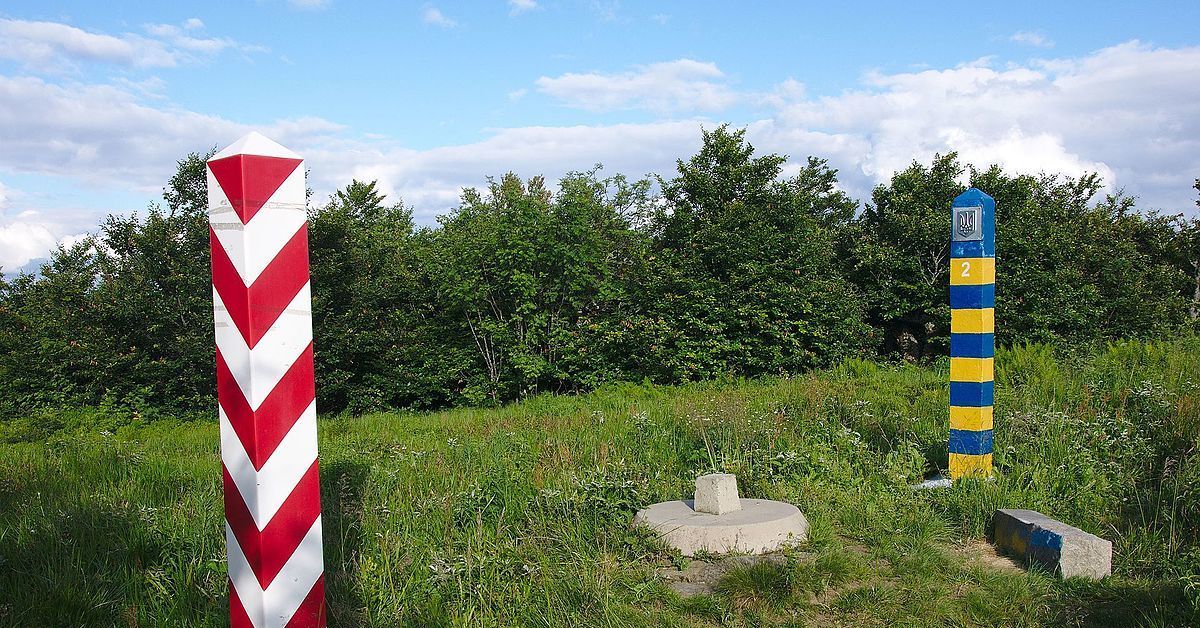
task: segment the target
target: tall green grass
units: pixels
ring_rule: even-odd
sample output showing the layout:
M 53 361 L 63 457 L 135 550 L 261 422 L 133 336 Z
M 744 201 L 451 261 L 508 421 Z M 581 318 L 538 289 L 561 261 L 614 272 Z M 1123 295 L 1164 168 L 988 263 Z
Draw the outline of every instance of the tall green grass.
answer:
M 540 397 L 499 409 L 322 419 L 319 423 L 327 580 L 332 625 L 606 626 L 745 625 L 1190 625 L 1200 620 L 1200 339 L 1186 338 L 1170 342 L 1114 344 L 1088 355 L 1063 355 L 1038 344 L 997 354 L 996 480 L 960 482 L 946 491 L 914 491 L 909 487 L 946 462 L 947 365 L 930 368 L 856 361 L 794 379 L 661 388 L 619 384 L 582 397 Z M 214 422 L 134 419 L 107 410 L 75 412 L 48 428 L 33 420 L 4 426 L 0 451 L 0 623 L 13 625 L 222 625 L 226 620 L 224 546 L 217 433 Z M 731 573 L 712 596 L 682 600 L 661 584 L 654 570 L 686 562 L 628 524 L 639 505 L 690 495 L 695 475 L 711 471 L 737 472 L 743 496 L 787 500 L 800 506 L 812 522 L 811 539 L 782 566 L 760 566 Z M 1045 574 L 993 569 L 964 549 L 963 541 L 986 537 L 993 510 L 999 507 L 1034 508 L 1114 541 L 1114 577 L 1102 583 L 1060 582 Z

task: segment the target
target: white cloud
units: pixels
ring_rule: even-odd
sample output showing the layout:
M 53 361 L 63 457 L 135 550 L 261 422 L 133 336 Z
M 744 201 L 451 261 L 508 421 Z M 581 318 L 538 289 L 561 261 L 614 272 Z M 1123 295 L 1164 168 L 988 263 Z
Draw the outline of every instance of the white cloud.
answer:
M 37 69 L 55 69 L 75 61 L 92 61 L 144 67 L 170 67 L 177 64 L 178 58 L 160 42 L 133 34 L 125 34 L 119 37 L 87 31 L 61 23 L 4 19 L 0 19 L 0 57 L 20 62 Z
M 264 126 L 252 126 L 217 117 L 183 110 L 156 102 L 153 106 L 137 98 L 135 85 L 126 90 L 112 85 L 52 84 L 36 77 L 0 77 L 0 129 L 4 150 L 0 150 L 0 172 L 14 172 L 78 182 L 86 187 L 116 189 L 143 195 L 147 202 L 156 197 L 175 169 L 176 161 L 189 152 L 227 145 L 251 130 L 259 130 L 289 146 L 305 147 L 322 142 L 322 138 L 344 129 L 338 125 L 315 117 L 279 120 Z M 0 184 L 0 265 L 8 273 L 45 256 L 65 239 L 96 228 L 103 214 L 78 208 L 55 207 L 54 195 L 42 193 L 35 200 Z M 344 184 L 340 181 L 321 188 L 322 192 Z M 21 208 L 15 216 L 5 210 Z M 33 203 L 39 210 L 27 209 Z
M 541 76 L 536 82 L 538 89 L 570 106 L 600 112 L 627 109 L 644 109 L 659 113 L 706 111 L 719 111 L 733 105 L 739 97 L 727 84 L 725 74 L 713 63 L 684 59 L 673 61 L 656 63 L 638 67 L 632 71 L 612 74 L 592 73 L 570 73 L 555 77 Z
M 446 16 L 437 7 L 427 6 L 422 10 L 422 19 L 424 23 L 445 28 L 453 28 L 458 26 L 458 22 Z
M 531 11 L 538 8 L 538 2 L 535 0 L 509 0 L 508 4 L 510 8 L 510 15 L 516 15 L 522 13 Z
M 189 151 L 205 150 L 215 144 L 231 142 L 253 128 L 257 128 L 283 142 L 293 142 L 342 130 L 339 125 L 317 118 L 282 119 L 266 127 L 253 127 L 215 116 L 201 114 L 168 106 L 156 107 L 144 103 L 129 92 L 110 85 L 52 84 L 35 77 L 0 77 L 0 137 L 4 137 L 4 150 L 0 152 L 0 170 L 65 176 L 96 184 L 114 185 L 156 192 L 174 170 L 175 161 Z
M 23 266 L 35 259 L 43 257 L 57 246 L 59 241 L 44 224 L 25 222 L 13 222 L 11 223 L 0 223 L 0 269 L 10 272 Z
M 676 158 L 694 152 L 700 145 L 700 123 L 692 121 L 672 121 L 646 124 L 622 124 L 602 126 L 528 127 L 495 130 L 491 136 L 481 142 L 416 151 L 401 147 L 381 145 L 370 147 L 355 143 L 321 142 L 304 149 L 302 153 L 311 162 L 315 189 L 328 190 L 344 185 L 353 178 L 364 180 L 378 179 L 382 190 L 390 195 L 398 195 L 415 208 L 418 221 L 427 224 L 456 205 L 463 187 L 484 185 L 487 177 L 512 171 L 526 177 L 541 173 L 552 181 L 570 171 L 587 169 L 598 163 L 604 163 L 608 172 L 623 172 L 635 176 L 671 168 Z
M 1046 48 L 1054 47 L 1054 42 L 1040 33 L 1028 31 L 1018 31 L 1011 36 L 1009 40 L 1016 43 L 1037 47 Z
M 959 152 L 963 161 L 983 167 L 996 163 L 1011 172 L 1077 175 L 1098 171 L 1113 189 L 1121 188 L 1142 198 L 1139 207 L 1194 212 L 1192 181 L 1200 169 L 1200 86 L 1177 78 L 1200 74 L 1200 48 L 1163 49 L 1130 42 L 1082 57 L 994 68 L 984 59 L 948 69 L 864 76 L 859 88 L 834 96 L 813 96 L 796 80 L 783 81 L 770 95 L 733 94 L 771 108 L 771 114 L 758 120 L 733 121 L 748 127 L 748 138 L 759 150 L 789 154 L 796 163 L 809 154 L 827 158 L 840 172 L 843 187 L 859 199 L 868 199 L 872 187 L 915 161 L 928 163 L 936 153 Z M 699 146 L 701 124 L 712 128 L 716 123 L 687 120 L 632 124 L 500 129 L 482 142 L 417 151 L 386 147 L 315 146 L 311 153 L 314 174 L 323 163 L 330 170 L 325 185 L 341 185 L 352 177 L 379 178 L 384 189 L 401 194 L 425 221 L 453 206 L 461 186 L 482 184 L 484 176 L 513 170 L 524 175 L 544 174 L 551 178 L 601 162 L 611 171 L 637 175 L 652 171 L 670 175 L 676 158 L 692 154 Z M 702 75 L 718 77 L 716 66 L 700 63 Z M 631 102 L 620 91 L 611 102 Z
M 226 38 L 203 38 L 190 36 L 184 31 L 197 29 L 194 27 L 189 28 L 186 24 L 182 27 L 169 24 L 149 24 L 145 26 L 147 33 L 174 46 L 180 50 L 206 55 L 215 55 L 227 49 L 239 47 L 234 40 Z
M 122 76 L 113 79 L 112 84 L 132 94 L 147 98 L 158 99 L 166 99 L 165 93 L 167 86 L 167 82 L 156 76 L 152 76 L 142 80 L 132 80 Z
M 186 33 L 204 27 L 200 20 L 192 18 L 183 23 L 183 27 L 167 24 L 150 24 L 145 27 L 146 35 L 125 33 L 118 36 L 87 31 L 67 24 L 53 22 L 0 19 L 0 58 L 16 61 L 35 71 L 55 73 L 78 70 L 79 63 L 105 63 L 123 66 L 143 68 L 174 67 L 182 63 L 198 61 L 218 54 L 227 49 L 238 49 L 246 52 L 261 51 L 262 47 L 242 45 L 230 39 L 197 37 Z
M 329 5 L 329 0 L 288 0 L 288 3 L 293 7 L 306 10 L 320 9 Z
M 812 95 L 798 80 L 783 81 L 770 94 L 738 94 L 728 88 L 719 99 L 745 98 L 768 111 L 757 120 L 731 120 L 749 129 L 748 137 L 760 152 L 788 153 L 797 164 L 807 155 L 825 157 L 839 170 L 843 188 L 859 199 L 867 199 L 872 187 L 916 160 L 927 164 L 934 154 L 958 150 L 964 159 L 981 167 L 996 163 L 1013 172 L 1102 173 L 1111 186 L 1141 196 L 1140 207 L 1195 213 L 1193 180 L 1200 171 L 1200 83 L 1179 78 L 1200 75 L 1200 47 L 1169 49 L 1131 42 L 1083 56 L 992 68 L 986 60 L 945 69 L 864 76 L 856 88 L 833 96 Z M 487 176 L 512 170 L 523 176 L 543 174 L 552 180 L 571 170 L 584 170 L 601 161 L 608 172 L 672 174 L 675 159 L 693 154 L 699 146 L 701 124 L 713 129 L 718 122 L 669 120 L 632 124 L 547 126 L 495 129 L 479 142 L 414 151 L 387 137 L 362 134 L 351 137 L 345 128 L 318 117 L 276 121 L 256 128 L 306 157 L 318 203 L 352 178 L 379 179 L 382 190 L 414 206 L 419 221 L 426 224 L 455 205 L 462 187 L 484 185 Z M 138 98 L 132 86 L 45 83 L 41 78 L 0 78 L 0 171 L 56 176 L 156 194 L 173 171 L 176 160 L 188 152 L 228 144 L 253 127 L 235 121 L 180 109 L 160 100 Z M 35 217 L 2 223 L 8 234 L 46 250 L 66 235 L 92 228 L 77 221 L 58 229 Z M 679 90 L 652 108 L 645 92 L 630 88 L 612 93 L 596 88 L 609 107 L 638 105 L 668 113 L 679 110 Z M 723 75 L 714 64 L 688 62 L 699 79 L 722 86 Z M 9 206 L 17 204 L 11 190 L 0 189 Z M 24 243 L 14 259 L 34 254 Z
M 1189 173 L 1200 172 L 1200 84 L 1178 78 L 1200 74 L 1200 48 L 1163 49 L 1130 42 L 1081 57 L 996 69 L 983 64 L 970 64 L 947 70 L 868 76 L 862 89 L 824 98 L 798 98 L 782 105 L 772 121 L 773 127 L 806 129 L 867 143 L 851 163 L 841 162 L 877 182 L 915 160 L 927 161 L 934 153 L 958 150 L 965 159 L 983 167 L 993 162 L 1019 172 L 1047 171 L 1077 175 L 1084 171 L 1100 171 L 1110 186 L 1143 196 L 1143 206 L 1182 209 Z
M 0 271 L 7 273 L 16 271 L 34 260 L 45 257 L 60 244 L 68 246 L 82 239 L 87 234 L 64 234 L 62 225 L 42 217 L 37 211 L 23 211 L 11 219 L 4 218 L 9 203 L 10 190 L 0 183 Z

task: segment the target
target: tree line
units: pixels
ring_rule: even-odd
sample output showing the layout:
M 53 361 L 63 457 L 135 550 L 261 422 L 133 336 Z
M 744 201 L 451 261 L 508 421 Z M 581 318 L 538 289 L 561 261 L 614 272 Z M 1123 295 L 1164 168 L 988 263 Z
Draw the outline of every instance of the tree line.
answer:
M 997 340 L 1002 346 L 1037 340 L 1073 344 L 1183 332 L 1194 326 L 1200 301 L 1200 227 L 1195 220 L 1137 210 L 1134 198 L 1100 194 L 1101 178 L 1019 175 L 962 164 L 954 153 L 899 171 L 862 206 L 839 189 L 836 169 L 813 157 L 785 177 L 785 156 L 756 154 L 741 132 L 724 126 L 705 132 L 699 153 L 678 161 L 675 176 L 636 180 L 589 171 L 567 174 L 558 184 L 506 174 L 483 189 L 464 189 L 460 203 L 431 227 L 417 227 L 411 209 L 385 198 L 374 182 L 354 181 L 309 211 L 318 404 L 326 412 L 501 403 L 537 393 L 583 391 L 614 381 L 673 383 L 720 377 L 786 376 L 853 357 L 885 356 L 927 360 L 948 353 L 949 201 L 964 190 L 962 176 L 997 199 Z M 188 154 L 164 189 L 165 206 L 152 205 L 144 217 L 109 215 L 96 235 L 55 252 L 39 272 L 0 281 L 0 417 L 26 416 L 63 407 L 114 405 L 139 412 L 208 410 L 215 396 L 205 161 L 209 155 Z

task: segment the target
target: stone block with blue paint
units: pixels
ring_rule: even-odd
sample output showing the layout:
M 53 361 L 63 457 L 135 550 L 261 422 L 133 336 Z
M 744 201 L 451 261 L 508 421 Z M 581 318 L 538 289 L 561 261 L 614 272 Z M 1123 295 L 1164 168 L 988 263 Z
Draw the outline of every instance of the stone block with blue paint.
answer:
M 1031 510 L 1009 509 L 996 510 L 994 521 L 994 533 L 995 545 L 1004 552 L 1031 565 L 1036 565 L 1067 578 L 1076 577 L 1098 580 L 1111 575 L 1112 545 L 1109 541 Z

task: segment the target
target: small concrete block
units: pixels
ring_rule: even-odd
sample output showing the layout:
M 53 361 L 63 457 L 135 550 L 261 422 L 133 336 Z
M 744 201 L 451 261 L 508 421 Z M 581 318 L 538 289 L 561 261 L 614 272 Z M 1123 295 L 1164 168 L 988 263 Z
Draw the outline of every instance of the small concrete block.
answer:
M 694 502 L 696 511 L 711 514 L 720 515 L 740 510 L 741 506 L 738 493 L 736 477 L 732 474 L 708 474 L 697 478 L 695 482 L 696 489 Z
M 1003 509 L 996 511 L 994 518 L 994 530 L 995 544 L 1005 552 L 1030 564 L 1036 564 L 1065 578 L 1076 577 L 1098 580 L 1111 575 L 1112 551 L 1111 542 L 1031 510 Z

